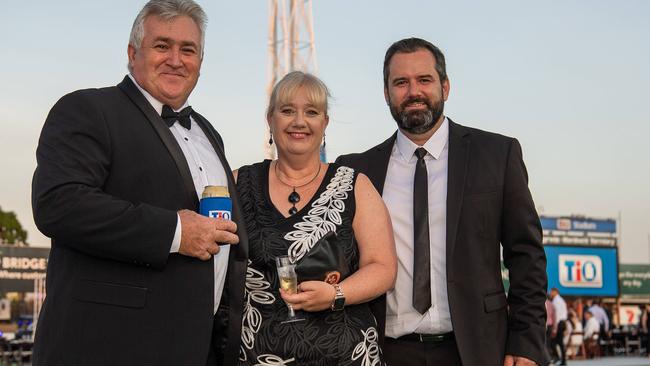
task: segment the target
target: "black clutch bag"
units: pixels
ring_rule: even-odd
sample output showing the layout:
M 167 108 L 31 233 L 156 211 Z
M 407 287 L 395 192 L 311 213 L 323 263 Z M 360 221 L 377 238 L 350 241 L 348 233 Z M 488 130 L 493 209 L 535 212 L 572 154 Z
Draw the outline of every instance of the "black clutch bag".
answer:
M 299 283 L 312 280 L 319 281 L 325 281 L 332 284 L 337 283 L 350 275 L 350 270 L 346 261 L 345 256 L 342 250 L 337 244 L 337 237 L 335 232 L 331 231 L 326 234 L 313 246 L 311 250 L 296 263 L 296 271 Z

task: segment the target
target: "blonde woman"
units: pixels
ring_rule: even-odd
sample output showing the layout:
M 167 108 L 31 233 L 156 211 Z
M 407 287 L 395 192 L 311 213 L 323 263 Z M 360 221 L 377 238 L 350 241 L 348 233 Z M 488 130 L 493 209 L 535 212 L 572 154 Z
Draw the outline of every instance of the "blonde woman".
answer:
M 386 207 L 367 177 L 345 166 L 320 162 L 319 152 L 328 122 L 328 90 L 321 80 L 312 75 L 300 72 L 292 72 L 284 77 L 273 90 L 267 112 L 267 118 L 273 142 L 277 148 L 278 158 L 243 167 L 237 171 L 237 184 L 250 241 L 249 266 L 247 271 L 245 307 L 240 360 L 240 365 L 340 365 L 368 365 L 383 364 L 376 321 L 367 303 L 393 287 L 396 274 L 396 258 L 391 225 Z M 318 245 L 318 240 L 330 231 L 336 232 L 335 245 L 344 252 L 351 275 L 336 284 L 323 281 L 305 281 L 298 284 L 299 292 L 295 294 L 280 292 L 275 258 L 287 254 L 297 263 Z M 287 303 L 301 313 L 304 322 L 282 323 L 287 317 Z

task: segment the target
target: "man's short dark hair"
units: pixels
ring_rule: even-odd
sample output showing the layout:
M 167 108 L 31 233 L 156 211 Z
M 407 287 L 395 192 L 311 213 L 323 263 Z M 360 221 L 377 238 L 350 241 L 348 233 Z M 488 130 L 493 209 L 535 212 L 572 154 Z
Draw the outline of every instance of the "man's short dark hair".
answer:
M 428 50 L 433 56 L 436 63 L 435 67 L 441 83 L 447 80 L 445 57 L 441 50 L 428 41 L 418 38 L 406 38 L 393 43 L 386 52 L 383 66 L 384 86 L 388 88 L 389 66 L 393 56 L 397 53 L 412 53 L 422 49 Z

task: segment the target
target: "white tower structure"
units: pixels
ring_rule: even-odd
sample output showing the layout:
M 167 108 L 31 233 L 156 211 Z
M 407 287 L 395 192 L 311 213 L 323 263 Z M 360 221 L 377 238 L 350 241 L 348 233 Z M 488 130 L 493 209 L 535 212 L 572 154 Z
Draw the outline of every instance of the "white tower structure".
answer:
M 270 96 L 273 87 L 283 76 L 292 71 L 298 70 L 317 74 L 317 65 L 314 38 L 312 11 L 312 0 L 268 0 L 269 11 L 268 36 L 268 62 L 267 73 L 268 77 L 267 96 Z M 264 142 L 266 159 L 271 159 L 275 158 L 275 147 L 268 144 L 270 136 L 267 127 Z

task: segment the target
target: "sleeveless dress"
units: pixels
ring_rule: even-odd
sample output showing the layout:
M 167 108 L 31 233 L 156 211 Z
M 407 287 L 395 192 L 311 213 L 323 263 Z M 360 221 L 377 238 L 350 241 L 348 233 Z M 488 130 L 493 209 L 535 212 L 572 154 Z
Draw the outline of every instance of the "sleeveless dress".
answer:
M 352 227 L 355 209 L 354 184 L 357 176 L 353 169 L 330 163 L 320 186 L 309 203 L 293 216 L 285 218 L 271 202 L 268 187 L 270 159 L 259 163 L 239 168 L 237 186 L 249 240 L 249 263 L 246 274 L 246 284 L 240 355 L 240 365 L 301 365 L 309 366 L 354 365 L 365 366 L 384 365 L 379 347 L 376 321 L 367 304 L 349 305 L 341 311 L 297 312 L 305 321 L 281 324 L 288 317 L 288 310 L 279 293 L 279 283 L 276 269 L 275 258 L 282 255 L 291 255 L 301 259 L 323 235 L 330 231 L 337 232 L 337 243 L 342 246 L 352 273 L 358 269 L 359 253 Z

